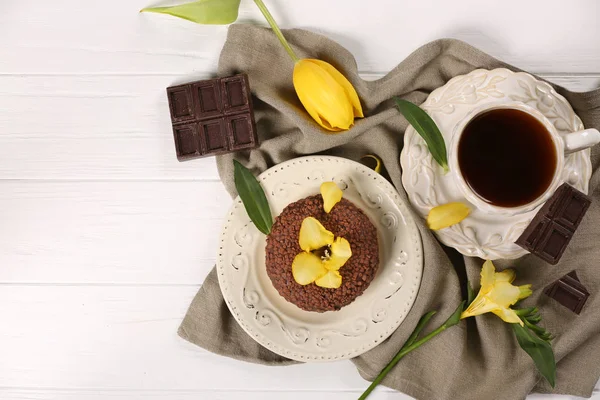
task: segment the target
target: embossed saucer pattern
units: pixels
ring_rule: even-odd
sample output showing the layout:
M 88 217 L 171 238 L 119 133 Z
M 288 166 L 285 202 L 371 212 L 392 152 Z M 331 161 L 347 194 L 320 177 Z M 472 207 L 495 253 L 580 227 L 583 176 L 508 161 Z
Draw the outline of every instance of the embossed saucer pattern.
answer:
M 423 265 L 422 246 L 419 232 L 407 206 L 400 198 L 393 186 L 378 174 L 361 164 L 342 158 L 322 156 L 309 156 L 284 162 L 262 173 L 259 177 L 274 216 L 278 215 L 288 204 L 317 193 L 323 181 L 334 181 L 344 190 L 344 197 L 363 210 L 377 228 L 380 257 L 379 270 L 368 288 L 355 301 L 339 310 L 320 313 L 304 311 L 281 297 L 273 286 L 266 272 L 265 261 L 266 236 L 258 231 L 249 218 L 238 196 L 228 215 L 221 234 L 217 266 L 218 279 L 227 305 L 237 321 L 247 333 L 263 346 L 287 358 L 307 362 L 319 362 L 345 359 L 357 356 L 372 348 L 392 334 L 405 318 L 415 301 L 420 285 Z
M 472 110 L 485 104 L 500 104 L 522 102 L 540 111 L 556 128 L 560 135 L 566 135 L 583 129 L 583 124 L 564 97 L 560 95 L 548 84 L 538 80 L 526 73 L 500 68 L 493 70 L 476 70 L 466 75 L 454 77 L 445 85 L 433 91 L 421 106 L 433 119 L 441 130 L 448 148 L 454 128 Z M 515 259 L 528 253 L 514 243 L 538 211 L 539 207 L 529 212 L 513 216 L 495 215 L 475 208 L 469 217 L 458 224 L 435 232 L 441 242 L 456 249 L 464 255 L 475 256 L 485 259 Z M 421 216 L 426 217 L 432 207 L 454 201 L 468 202 L 454 182 L 451 174 L 445 174 L 432 158 L 423 140 L 410 125 L 405 134 L 403 148 L 400 159 L 403 185 L 413 206 Z M 566 155 L 562 179 L 586 194 L 591 173 L 590 149 Z

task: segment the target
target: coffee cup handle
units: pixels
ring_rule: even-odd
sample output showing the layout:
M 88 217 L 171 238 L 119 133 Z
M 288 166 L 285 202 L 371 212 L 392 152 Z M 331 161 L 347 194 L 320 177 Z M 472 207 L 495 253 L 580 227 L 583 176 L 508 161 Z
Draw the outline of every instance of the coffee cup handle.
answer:
M 580 131 L 567 134 L 562 136 L 564 143 L 565 153 L 567 154 L 575 152 L 586 149 L 600 143 L 600 132 L 596 129 L 587 129 Z

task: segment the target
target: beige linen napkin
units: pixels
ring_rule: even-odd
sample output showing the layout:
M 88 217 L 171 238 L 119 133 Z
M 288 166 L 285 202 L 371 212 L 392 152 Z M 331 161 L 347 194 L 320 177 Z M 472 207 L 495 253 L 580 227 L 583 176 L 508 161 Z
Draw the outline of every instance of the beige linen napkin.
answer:
M 244 72 L 248 74 L 255 99 L 256 119 L 261 145 L 259 149 L 236 154 L 237 158 L 257 174 L 272 166 L 295 157 L 317 153 L 335 155 L 357 160 L 364 154 L 378 154 L 382 159 L 391 179 L 404 201 L 408 202 L 402 185 L 399 158 L 407 123 L 393 107 L 391 97 L 398 96 L 420 104 L 432 90 L 443 85 L 451 78 L 478 68 L 511 67 L 460 41 L 444 39 L 427 44 L 416 51 L 382 79 L 369 82 L 359 78 L 355 59 L 347 50 L 325 37 L 302 30 L 289 30 L 284 33 L 300 57 L 321 59 L 332 63 L 352 82 L 360 97 L 366 115 L 349 132 L 328 136 L 312 121 L 299 102 L 292 86 L 292 63 L 270 30 L 252 26 L 235 24 L 231 27 L 219 61 L 219 74 L 223 76 Z M 518 273 L 517 284 L 534 283 L 534 293 L 524 304 L 540 306 L 544 326 L 556 336 L 553 345 L 558 363 L 556 392 L 589 397 L 600 375 L 600 249 L 600 203 L 597 194 L 599 151 L 596 147 L 592 157 L 594 171 L 590 190 L 595 200 L 560 263 L 554 267 L 530 255 L 514 262 L 497 262 L 498 267 L 514 266 Z M 510 328 L 495 315 L 485 315 L 463 321 L 404 358 L 384 381 L 385 385 L 420 399 L 522 399 L 531 391 L 552 392 L 546 382 L 541 380 L 531 360 L 518 346 Z M 466 277 L 478 285 L 482 260 L 465 257 L 440 245 L 419 216 L 414 215 L 422 236 L 424 248 L 424 272 L 418 297 L 408 317 L 387 341 L 352 361 L 365 379 L 372 380 L 396 353 L 411 333 L 420 317 L 429 310 L 440 311 L 429 326 L 437 326 L 451 314 L 463 297 Z M 246 361 L 271 365 L 285 365 L 293 362 L 262 347 L 243 331 L 229 312 L 221 294 L 216 274 L 213 269 L 194 299 L 179 329 L 179 336 L 212 352 Z M 574 269 L 591 295 L 579 317 L 542 294 L 544 286 Z M 575 93 L 556 87 L 570 102 L 587 127 L 600 128 L 600 90 L 584 93 Z M 221 178 L 229 193 L 234 197 L 232 154 L 217 158 Z

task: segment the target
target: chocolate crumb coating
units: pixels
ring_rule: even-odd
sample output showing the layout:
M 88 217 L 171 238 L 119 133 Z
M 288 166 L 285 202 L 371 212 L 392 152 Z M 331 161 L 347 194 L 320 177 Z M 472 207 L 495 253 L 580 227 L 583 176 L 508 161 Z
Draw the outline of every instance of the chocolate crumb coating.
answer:
M 338 310 L 352 302 L 366 290 L 376 274 L 379 263 L 379 252 L 376 228 L 362 211 L 347 199 L 343 199 L 327 214 L 323 209 L 323 201 L 321 195 L 315 195 L 288 205 L 276 219 L 267 238 L 266 253 L 266 265 L 267 273 L 280 295 L 303 310 L 321 312 Z M 340 236 L 348 240 L 351 246 L 352 256 L 339 271 L 342 276 L 342 284 L 338 289 L 322 288 L 313 283 L 304 286 L 295 282 L 292 273 L 292 263 L 296 255 L 302 251 L 298 243 L 301 224 L 306 217 L 313 217 L 320 221 L 326 229 L 332 232 L 336 238 Z

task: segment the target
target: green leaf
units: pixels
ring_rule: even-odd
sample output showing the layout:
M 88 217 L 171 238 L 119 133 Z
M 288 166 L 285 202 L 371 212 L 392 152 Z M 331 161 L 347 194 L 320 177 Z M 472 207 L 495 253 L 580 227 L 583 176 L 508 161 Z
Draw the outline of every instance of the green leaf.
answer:
M 273 221 L 269 205 L 264 192 L 259 182 L 249 170 L 234 159 L 234 180 L 236 189 L 243 203 L 248 215 L 259 231 L 265 234 L 269 234 Z
M 241 0 L 200 0 L 189 3 L 167 7 L 158 7 L 144 8 L 139 12 L 146 12 L 166 14 L 188 20 L 200 24 L 212 24 L 221 25 L 230 24 L 236 21 L 238 17 L 238 11 Z
M 511 325 L 516 336 L 518 342 L 521 347 L 533 360 L 537 368 L 542 375 L 549 383 L 553 387 L 555 386 L 556 374 L 556 364 L 554 354 L 551 345 L 546 341 L 539 338 L 524 327 L 516 323 Z
M 467 281 L 467 300 L 466 307 L 467 307 L 472 303 L 475 298 L 475 293 L 471 284 L 470 281 Z
M 431 154 L 437 163 L 443 168 L 445 173 L 449 170 L 445 143 L 442 135 L 439 129 L 431 117 L 423 110 L 418 106 L 406 100 L 395 98 L 396 104 L 399 111 L 408 121 L 425 141 Z
M 461 318 L 460 318 L 465 306 L 465 301 L 463 300 L 459 305 L 452 315 L 449 317 L 443 325 L 446 328 L 456 325 L 460 322 Z
M 436 314 L 436 311 L 431 311 L 422 316 L 418 323 L 413 332 L 404 345 L 403 348 L 407 347 L 413 344 L 418 337 L 418 336 L 423 329 L 427 324 L 432 317 Z

